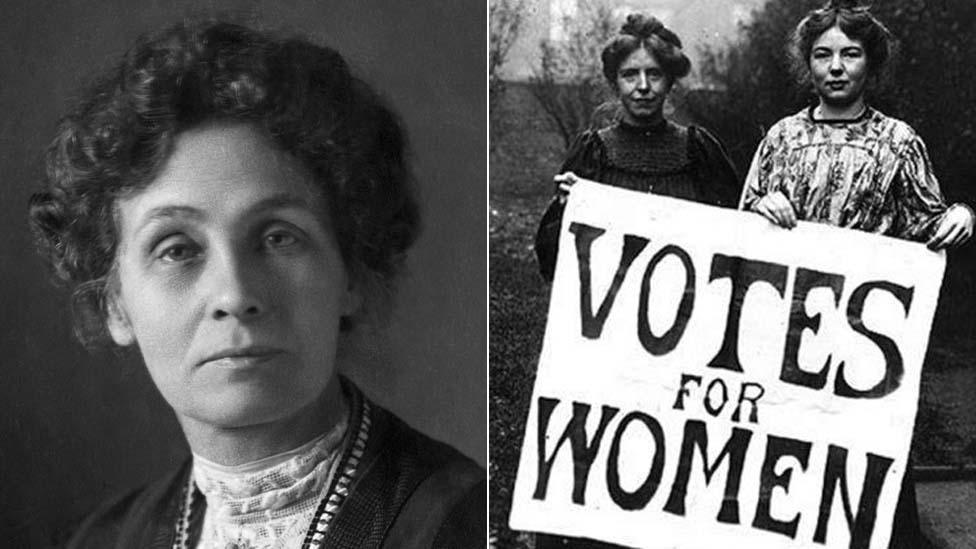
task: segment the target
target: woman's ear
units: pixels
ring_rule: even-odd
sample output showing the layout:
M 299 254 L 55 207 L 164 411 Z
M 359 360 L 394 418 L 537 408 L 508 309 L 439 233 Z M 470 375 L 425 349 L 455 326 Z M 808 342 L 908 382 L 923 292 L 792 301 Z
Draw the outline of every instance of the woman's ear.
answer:
M 119 298 L 114 292 L 106 298 L 106 323 L 110 334 L 114 342 L 121 347 L 126 347 L 135 343 L 135 336 L 133 331 L 127 314 Z

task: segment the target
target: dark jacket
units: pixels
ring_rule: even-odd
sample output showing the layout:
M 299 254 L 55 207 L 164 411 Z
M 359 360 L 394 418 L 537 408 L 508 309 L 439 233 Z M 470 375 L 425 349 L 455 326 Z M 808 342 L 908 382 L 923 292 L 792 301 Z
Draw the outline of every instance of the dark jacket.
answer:
M 371 426 L 365 449 L 348 495 L 339 508 L 328 529 L 322 547 L 331 548 L 432 548 L 484 547 L 486 527 L 486 487 L 484 470 L 449 446 L 431 439 L 411 428 L 392 414 L 371 404 Z M 177 470 L 157 481 L 101 508 L 85 520 L 68 545 L 69 549 L 81 548 L 104 549 L 170 549 L 173 543 L 180 501 L 192 467 L 189 459 Z M 190 533 L 191 547 L 199 539 L 201 522 L 197 520 Z M 195 516 L 202 516 L 202 509 L 193 508 Z

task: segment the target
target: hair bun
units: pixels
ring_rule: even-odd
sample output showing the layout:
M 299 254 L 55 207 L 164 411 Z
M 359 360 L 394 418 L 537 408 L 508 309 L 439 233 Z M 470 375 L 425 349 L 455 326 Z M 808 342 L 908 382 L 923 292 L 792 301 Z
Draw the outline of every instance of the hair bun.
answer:
M 645 16 L 641 14 L 630 14 L 620 29 L 620 34 L 633 36 L 644 41 L 654 35 L 678 48 L 682 47 L 681 41 L 674 32 L 666 28 L 664 24 L 656 18 L 652 16 Z
M 646 17 L 641 14 L 629 14 L 625 23 L 621 26 L 620 33 L 634 36 L 641 39 L 645 39 L 660 31 L 665 26 L 659 20 L 652 16 Z

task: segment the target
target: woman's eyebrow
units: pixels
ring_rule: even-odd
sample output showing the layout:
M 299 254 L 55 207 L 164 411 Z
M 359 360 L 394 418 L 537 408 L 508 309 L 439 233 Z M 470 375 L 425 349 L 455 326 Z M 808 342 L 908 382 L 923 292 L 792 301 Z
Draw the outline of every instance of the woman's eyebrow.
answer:
M 186 205 L 166 205 L 153 208 L 147 211 L 134 229 L 132 234 L 137 236 L 146 231 L 150 228 L 162 222 L 173 219 L 188 219 L 194 221 L 200 221 L 205 217 L 205 213 L 201 209 Z
M 148 211 L 144 217 L 140 227 L 141 228 L 154 221 L 165 220 L 175 218 L 188 218 L 196 220 L 206 217 L 203 211 L 197 208 L 186 205 L 167 205 L 153 208 Z

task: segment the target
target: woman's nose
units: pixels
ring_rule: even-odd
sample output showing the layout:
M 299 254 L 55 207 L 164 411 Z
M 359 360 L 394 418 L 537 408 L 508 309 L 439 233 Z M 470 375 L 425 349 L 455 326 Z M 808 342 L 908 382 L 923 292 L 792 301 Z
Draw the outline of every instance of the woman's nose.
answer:
M 214 256 L 208 266 L 208 285 L 210 289 L 209 315 L 217 321 L 232 317 L 242 321 L 259 318 L 267 312 L 269 304 L 264 296 L 262 278 L 259 265 L 259 259 L 245 257 L 246 254 L 228 252 Z
M 844 69 L 843 64 L 839 56 L 833 56 L 830 63 L 829 70 L 832 75 L 840 75 Z
M 645 91 L 649 90 L 649 82 L 646 73 L 640 71 L 638 78 L 637 89 L 641 91 Z

